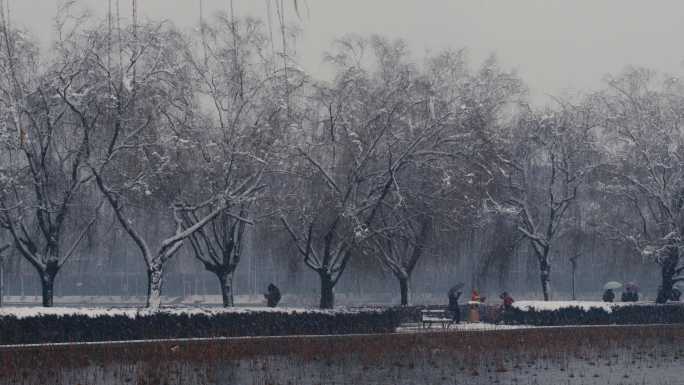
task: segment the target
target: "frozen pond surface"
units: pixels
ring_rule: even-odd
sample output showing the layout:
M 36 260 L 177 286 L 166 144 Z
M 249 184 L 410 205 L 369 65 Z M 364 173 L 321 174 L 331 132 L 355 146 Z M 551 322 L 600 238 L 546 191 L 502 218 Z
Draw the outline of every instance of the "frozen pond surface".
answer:
M 182 384 L 352 384 L 412 384 L 597 384 L 664 384 L 673 385 L 682 383 L 682 372 L 684 362 L 680 356 L 671 353 L 621 350 L 607 355 L 592 355 L 531 361 L 521 360 L 517 357 L 507 357 L 501 360 L 474 362 L 455 358 L 441 351 L 434 351 L 424 356 L 401 353 L 390 355 L 380 362 L 366 362 L 354 359 L 322 359 L 310 361 L 297 358 L 276 357 L 194 366 L 181 363 L 174 363 L 160 367 L 141 364 L 101 367 L 64 371 L 51 381 L 55 384 L 72 384 L 83 383 L 107 385 L 124 383 L 145 384 L 149 383 Z M 39 384 L 30 380 L 27 384 Z
M 302 365 L 296 362 L 280 362 L 276 360 L 267 360 L 242 370 L 229 369 L 221 370 L 216 373 L 220 383 L 253 384 L 388 384 L 416 385 L 423 384 L 624 384 L 682 384 L 682 360 L 647 359 L 624 352 L 617 352 L 609 357 L 591 357 L 523 362 L 517 362 L 513 357 L 499 362 L 481 362 L 476 365 L 435 352 L 429 359 L 419 360 L 397 357 L 381 365 L 365 365 L 353 362 L 341 363 L 324 362 L 312 365 Z
M 169 341 L 152 349 L 150 355 L 159 354 L 160 359 L 112 361 L 106 363 L 86 362 L 70 369 L 60 368 L 18 371 L 13 377 L 2 376 L 1 384 L 91 384 L 95 385 L 124 384 L 257 384 L 261 385 L 292 384 L 326 384 L 330 385 L 373 384 L 377 385 L 470 384 L 478 385 L 493 384 L 573 384 L 674 385 L 683 383 L 684 349 L 682 327 L 670 326 L 675 331 L 662 334 L 663 325 L 643 327 L 638 330 L 627 327 L 531 328 L 480 324 L 462 324 L 449 331 L 439 330 L 426 331 L 417 327 L 405 327 L 401 333 L 366 337 L 354 336 L 254 339 L 267 342 L 271 348 L 256 346 L 246 350 L 243 358 L 228 358 L 211 349 L 211 341 L 204 340 L 201 348 L 184 345 L 180 342 Z M 250 345 L 249 339 L 224 339 L 215 343 L 241 350 L 240 344 Z M 120 352 L 136 351 L 144 346 L 140 343 L 118 344 Z M 295 350 L 295 354 L 269 354 L 286 345 Z M 657 330 L 655 334 L 638 334 L 648 327 Z M 609 333 L 605 339 L 600 337 L 607 329 Z M 197 351 L 207 356 L 199 360 Z M 577 344 L 569 343 L 576 334 Z M 543 340 L 556 337 L 547 343 Z

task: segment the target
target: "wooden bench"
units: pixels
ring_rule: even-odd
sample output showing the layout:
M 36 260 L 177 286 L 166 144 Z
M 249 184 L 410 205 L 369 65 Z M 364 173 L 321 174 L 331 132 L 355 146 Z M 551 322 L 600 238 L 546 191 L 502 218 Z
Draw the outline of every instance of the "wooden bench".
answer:
M 432 326 L 432 324 L 441 324 L 443 328 L 447 328 L 454 322 L 449 311 L 444 309 L 427 309 L 425 310 L 421 310 L 421 322 L 423 328 L 428 328 Z

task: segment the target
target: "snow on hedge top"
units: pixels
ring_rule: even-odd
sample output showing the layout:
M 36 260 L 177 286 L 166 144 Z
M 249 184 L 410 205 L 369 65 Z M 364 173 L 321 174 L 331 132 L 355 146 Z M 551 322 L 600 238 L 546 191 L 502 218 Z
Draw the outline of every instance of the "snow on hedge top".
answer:
M 346 309 L 342 308 L 333 310 L 327 310 L 300 308 L 285 308 L 251 307 L 216 308 L 184 308 L 180 307 L 176 308 L 162 308 L 158 310 L 154 310 L 143 308 L 95 308 L 73 307 L 54 307 L 50 308 L 40 307 L 2 307 L 0 310 L 0 317 L 13 316 L 17 318 L 27 318 L 51 315 L 58 316 L 73 316 L 78 315 L 87 316 L 93 318 L 103 316 L 126 316 L 132 318 L 154 314 L 185 315 L 202 315 L 211 316 L 228 313 L 239 314 L 262 312 L 289 314 L 304 313 L 331 314 L 349 313 L 372 312 L 380 311 L 378 309 Z
M 616 307 L 627 306 L 634 306 L 635 302 L 613 302 L 613 303 L 598 301 L 515 301 L 512 306 L 518 309 L 525 311 L 532 309 L 539 311 L 552 311 L 565 308 L 578 307 L 585 311 L 592 309 L 602 309 L 609 313 Z

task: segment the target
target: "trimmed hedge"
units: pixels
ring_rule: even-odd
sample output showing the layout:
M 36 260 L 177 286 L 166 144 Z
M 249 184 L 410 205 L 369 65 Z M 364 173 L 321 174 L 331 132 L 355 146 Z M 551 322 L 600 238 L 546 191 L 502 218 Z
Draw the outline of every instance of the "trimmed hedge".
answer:
M 684 323 L 684 306 L 680 304 L 641 304 L 637 305 L 614 307 L 611 312 L 598 308 L 592 308 L 585 310 L 579 307 L 570 307 L 553 310 L 537 310 L 533 308 L 522 310 L 514 308 L 504 311 L 503 316 L 503 322 L 507 324 L 518 324 L 542 326 L 579 325 L 637 324 Z
M 11 316 L 0 317 L 0 345 L 67 342 L 119 341 L 134 340 L 180 338 L 197 338 L 255 336 L 361 334 L 394 332 L 399 324 L 396 312 L 371 310 L 371 311 L 337 312 L 313 312 L 297 313 L 275 312 L 230 312 L 211 315 L 199 314 L 185 314 L 155 313 L 138 315 L 133 318 L 121 315 L 91 317 L 83 315 L 69 315 L 65 316 L 45 315 L 36 317 L 18 318 Z

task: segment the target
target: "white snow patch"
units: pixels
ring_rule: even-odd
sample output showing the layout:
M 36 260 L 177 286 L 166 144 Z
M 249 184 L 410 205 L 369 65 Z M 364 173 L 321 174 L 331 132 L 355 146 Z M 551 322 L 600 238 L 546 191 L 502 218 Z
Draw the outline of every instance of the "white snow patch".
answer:
M 342 308 L 331 310 L 326 310 L 302 308 L 293 308 L 245 307 L 223 308 L 205 308 L 193 307 L 163 308 L 156 310 L 144 308 L 95 308 L 73 307 L 54 307 L 50 308 L 38 307 L 4 307 L 0 309 L 0 317 L 13 316 L 17 318 L 27 318 L 44 316 L 48 315 L 61 316 L 66 316 L 81 315 L 93 318 L 101 316 L 126 316 L 132 318 L 139 316 L 151 315 L 156 313 L 178 315 L 201 315 L 211 316 L 228 313 L 236 314 L 240 314 L 260 312 L 267 312 L 287 314 L 307 313 L 328 314 L 353 313 L 379 311 L 379 309 L 348 309 Z
M 38 307 L 4 307 L 0 309 L 0 317 L 4 317 L 13 316 L 20 319 L 44 316 L 57 316 L 84 315 L 93 318 L 100 316 L 107 316 L 124 315 L 133 318 L 135 317 L 139 310 L 140 309 L 124 309 L 120 308 L 116 309 L 104 308 L 87 308 L 65 307 L 54 307 L 50 308 Z
M 578 307 L 586 311 L 593 308 L 602 309 L 609 313 L 615 308 L 625 306 L 633 306 L 647 303 L 623 302 L 615 302 L 611 303 L 600 301 L 515 301 L 512 306 L 518 309 L 525 311 L 532 309 L 540 311 L 545 310 L 551 311 L 565 308 Z

